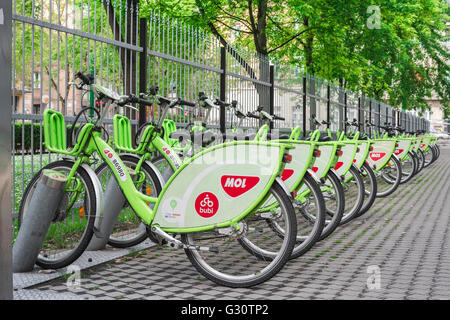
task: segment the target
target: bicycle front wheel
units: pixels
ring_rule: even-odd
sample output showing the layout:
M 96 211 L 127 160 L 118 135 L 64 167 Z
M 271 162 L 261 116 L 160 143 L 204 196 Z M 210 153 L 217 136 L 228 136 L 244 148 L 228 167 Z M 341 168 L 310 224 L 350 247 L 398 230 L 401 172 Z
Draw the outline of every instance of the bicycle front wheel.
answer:
M 122 209 L 112 231 L 109 237 L 108 244 L 114 247 L 121 248 L 125 248 L 136 245 L 144 241 L 147 237 L 146 227 L 139 217 L 130 206 L 126 203 Z M 135 171 L 136 177 L 134 178 L 136 186 L 141 192 L 149 196 L 157 197 L 162 190 L 162 186 L 155 172 L 148 164 L 144 162 L 138 171 L 136 169 L 140 158 L 128 155 L 121 155 L 120 157 L 124 164 Z M 114 178 L 111 168 L 104 162 L 95 170 L 104 191 L 110 178 Z M 153 208 L 154 204 L 149 203 L 149 207 Z
M 65 267 L 75 261 L 84 251 L 88 245 L 93 235 L 93 230 L 96 213 L 97 195 L 91 178 L 86 170 L 81 166 L 77 168 L 75 176 L 67 185 L 62 199 L 49 228 L 36 261 L 37 265 L 45 269 L 57 269 Z M 64 160 L 51 163 L 41 169 L 32 179 L 25 190 L 20 206 L 18 218 L 19 228 L 26 218 L 27 210 L 43 169 L 52 169 L 68 176 L 75 162 Z
M 201 232 L 182 234 L 181 238 L 184 243 L 200 249 L 186 248 L 185 252 L 191 263 L 203 276 L 220 285 L 231 287 L 250 287 L 266 281 L 278 273 L 289 259 L 295 244 L 297 226 L 294 208 L 288 196 L 276 180 L 270 190 L 270 194 L 278 203 L 278 212 L 277 216 L 285 232 L 283 237 L 279 237 L 265 228 L 267 230 L 260 229 L 261 223 L 267 225 L 264 220 L 256 215 L 251 215 L 239 222 L 240 232 L 236 233 L 218 232 L 214 230 Z M 199 250 L 206 247 L 214 247 L 216 250 Z

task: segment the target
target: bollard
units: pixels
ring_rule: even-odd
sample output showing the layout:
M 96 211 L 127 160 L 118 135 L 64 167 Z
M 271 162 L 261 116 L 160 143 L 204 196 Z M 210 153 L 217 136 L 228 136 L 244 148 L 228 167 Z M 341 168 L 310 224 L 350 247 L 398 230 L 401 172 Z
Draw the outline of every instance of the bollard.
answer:
M 28 207 L 13 247 L 13 272 L 25 272 L 32 271 L 44 240 L 62 198 L 67 179 L 63 174 L 54 170 L 44 169 L 32 196 Z
M 105 248 L 108 241 L 109 237 L 112 232 L 119 215 L 125 204 L 126 200 L 119 186 L 115 177 L 111 176 L 108 182 L 106 189 L 104 193 L 104 202 L 103 215 L 102 219 L 89 244 L 86 250 L 91 251 L 100 250 Z M 128 170 L 133 179 L 134 176 L 134 171 L 128 167 Z

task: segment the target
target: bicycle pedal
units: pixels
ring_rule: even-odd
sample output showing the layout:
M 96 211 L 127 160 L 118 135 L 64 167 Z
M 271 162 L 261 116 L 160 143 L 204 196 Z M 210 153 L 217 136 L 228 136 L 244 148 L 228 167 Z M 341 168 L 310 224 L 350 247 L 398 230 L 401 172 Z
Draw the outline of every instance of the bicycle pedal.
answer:
M 160 236 L 151 231 L 151 229 L 147 227 L 146 229 L 148 238 L 153 242 L 158 245 L 161 246 L 169 243 L 168 242 L 168 241 Z

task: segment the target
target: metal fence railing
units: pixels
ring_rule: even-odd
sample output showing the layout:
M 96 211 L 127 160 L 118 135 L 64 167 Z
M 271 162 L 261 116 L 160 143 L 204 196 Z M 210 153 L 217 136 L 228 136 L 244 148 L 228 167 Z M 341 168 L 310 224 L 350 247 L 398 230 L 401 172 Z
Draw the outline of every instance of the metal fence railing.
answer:
M 82 107 L 95 103 L 92 94 L 78 92 L 68 84 L 78 71 L 94 74 L 97 83 L 123 94 L 143 92 L 156 85 L 160 88 L 160 94 L 178 96 L 188 100 L 196 100 L 200 91 L 213 99 L 218 98 L 226 101 L 237 100 L 240 108 L 245 112 L 254 110 L 261 105 L 268 111 L 285 117 L 287 121 L 274 123 L 275 128 L 286 131 L 297 125 L 301 126 L 305 134 L 314 128 L 311 118 L 313 114 L 320 120 L 328 120 L 332 131 L 345 129 L 347 120 L 358 119 L 361 124 L 360 130 L 371 131 L 365 125 L 366 119 L 379 126 L 387 122 L 403 125 L 409 131 L 420 129 L 429 129 L 429 123 L 408 111 L 397 111 L 384 103 L 347 90 L 336 84 L 307 74 L 295 66 L 272 62 L 267 58 L 247 49 L 234 46 L 222 46 L 219 40 L 210 33 L 154 11 L 150 12 L 145 18 L 141 17 L 138 1 L 132 0 L 13 0 L 12 31 L 12 173 L 13 177 L 12 208 L 16 214 L 24 189 L 35 172 L 57 157 L 46 151 L 43 145 L 42 114 L 47 107 L 62 112 L 68 125 L 74 120 L 74 116 Z M 239 122 L 230 111 L 217 109 L 212 112 L 208 125 L 212 128 L 223 131 L 228 130 L 230 124 Z M 158 116 L 158 107 L 139 108 L 139 112 L 129 109 L 127 113 L 135 131 L 138 125 Z M 167 116 L 176 121 L 179 127 L 200 119 L 205 115 L 191 108 L 175 111 Z M 246 119 L 242 125 L 247 130 L 255 130 L 259 124 L 256 119 Z M 110 128 L 112 112 L 109 120 L 104 121 Z

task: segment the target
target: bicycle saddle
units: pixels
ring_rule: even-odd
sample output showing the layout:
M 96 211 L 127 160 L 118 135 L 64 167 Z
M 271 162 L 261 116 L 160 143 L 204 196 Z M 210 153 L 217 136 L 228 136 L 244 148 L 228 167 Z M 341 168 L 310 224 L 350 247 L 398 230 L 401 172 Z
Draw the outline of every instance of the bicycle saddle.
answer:
M 270 134 L 272 133 L 268 133 L 267 136 L 267 140 L 272 140 L 272 138 L 275 139 L 289 139 L 290 137 L 290 136 L 286 134 L 274 135 Z
M 201 147 L 206 147 L 210 144 L 215 141 L 217 137 L 217 133 L 211 130 L 202 130 L 200 131 L 191 132 L 190 134 L 190 138 L 193 143 L 200 146 L 199 142 L 201 142 Z
M 249 141 L 254 139 L 256 135 L 255 133 L 251 133 L 249 134 L 227 134 L 226 138 L 231 139 L 237 141 L 243 141 L 241 140 Z
M 329 136 L 327 135 L 323 135 L 325 136 L 320 136 L 318 141 L 321 142 L 326 142 L 334 140 Z

